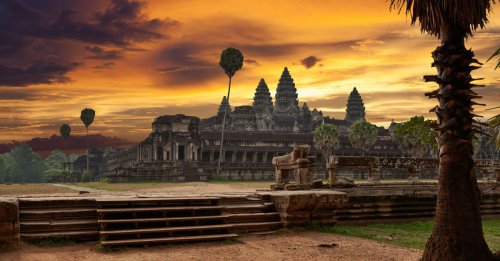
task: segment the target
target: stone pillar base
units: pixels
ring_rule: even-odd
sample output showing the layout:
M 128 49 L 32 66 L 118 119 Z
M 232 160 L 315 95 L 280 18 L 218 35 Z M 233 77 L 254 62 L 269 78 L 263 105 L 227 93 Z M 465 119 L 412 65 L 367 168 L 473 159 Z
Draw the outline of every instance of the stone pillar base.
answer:
M 0 197 L 0 249 L 11 249 L 19 247 L 20 239 L 19 215 L 19 211 L 18 200 L 15 198 L 8 198 Z
M 269 199 L 275 206 L 285 227 L 302 226 L 313 224 L 328 225 L 333 225 L 337 223 L 334 212 L 335 209 L 343 208 L 347 205 L 348 199 L 347 193 L 329 190 L 313 191 L 285 191 L 262 192 L 258 194 L 263 198 Z

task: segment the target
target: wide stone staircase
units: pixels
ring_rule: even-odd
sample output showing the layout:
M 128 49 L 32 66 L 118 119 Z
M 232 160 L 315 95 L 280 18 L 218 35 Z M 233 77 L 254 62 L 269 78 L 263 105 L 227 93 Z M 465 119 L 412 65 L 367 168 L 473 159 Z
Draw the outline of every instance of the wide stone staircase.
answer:
M 223 206 L 218 205 L 218 198 L 212 197 L 202 197 L 200 198 L 163 198 L 105 199 L 97 199 L 97 206 L 100 240 L 101 244 L 107 246 L 161 243 L 170 243 L 200 241 L 217 240 L 237 237 L 238 235 L 229 231 L 232 227 L 231 223 L 226 225 L 225 220 L 228 216 L 222 213 Z
M 41 238 L 52 237 L 63 238 L 78 241 L 94 241 L 98 239 L 98 229 L 96 203 L 93 199 L 52 199 L 36 198 L 27 199 L 19 198 L 19 212 L 20 234 L 22 240 L 35 240 Z
M 219 200 L 219 204 L 224 207 L 223 212 L 226 216 L 225 221 L 232 226 L 231 230 L 238 232 L 263 233 L 273 232 L 279 229 L 283 228 L 283 224 L 280 220 L 280 217 L 275 208 L 272 202 L 265 201 L 258 197 L 252 196 L 235 196 L 233 197 L 224 197 Z

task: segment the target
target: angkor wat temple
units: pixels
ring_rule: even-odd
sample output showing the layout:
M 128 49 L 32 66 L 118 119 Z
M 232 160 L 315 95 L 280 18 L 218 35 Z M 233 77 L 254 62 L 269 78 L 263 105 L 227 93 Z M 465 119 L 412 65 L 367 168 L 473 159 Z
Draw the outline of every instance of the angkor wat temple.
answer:
M 208 178 L 219 178 L 239 180 L 254 180 L 273 179 L 274 173 L 271 161 L 274 156 L 288 154 L 295 144 L 310 144 L 314 149 L 313 134 L 316 127 L 322 123 L 331 123 L 339 128 L 341 135 L 340 145 L 334 154 L 353 156 L 361 155 L 361 150 L 352 147 L 347 137 L 350 125 L 357 120 L 366 118 L 363 100 L 355 87 L 347 99 L 346 115 L 344 119 L 336 119 L 324 116 L 322 112 L 316 109 L 310 110 L 307 104 L 299 105 L 297 89 L 289 70 L 285 67 L 277 85 L 274 103 L 269 89 L 263 78 L 257 85 L 252 105 L 238 106 L 232 109 L 224 96 L 215 116 L 200 120 L 198 117 L 180 114 L 160 116 L 152 122 L 152 132 L 145 140 L 133 147 L 108 155 L 105 168 L 106 176 L 112 180 L 164 180 L 173 181 L 204 180 Z M 377 141 L 365 155 L 370 156 L 396 157 L 402 155 L 397 143 L 392 140 L 388 129 L 379 126 Z M 225 107 L 228 108 L 222 168 L 220 175 L 216 177 L 216 167 L 219 156 L 222 122 Z M 312 154 L 320 157 L 313 148 Z M 317 164 L 321 167 L 325 164 Z

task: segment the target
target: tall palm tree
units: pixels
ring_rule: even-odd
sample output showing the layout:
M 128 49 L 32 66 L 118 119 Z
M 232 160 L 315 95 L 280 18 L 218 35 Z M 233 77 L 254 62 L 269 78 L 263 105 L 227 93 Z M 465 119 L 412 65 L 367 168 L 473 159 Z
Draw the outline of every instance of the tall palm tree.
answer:
M 338 148 L 339 142 L 339 130 L 332 124 L 322 124 L 316 128 L 314 132 L 314 141 L 315 147 L 323 156 L 327 164 L 330 157 L 333 153 L 334 149 Z M 336 180 L 331 180 L 331 184 L 335 183 Z M 326 166 L 326 173 L 328 173 L 328 166 Z
M 62 124 L 60 128 L 60 133 L 63 139 L 64 139 L 65 145 L 65 150 L 67 150 L 67 141 L 69 138 L 71 134 L 71 127 L 67 124 Z M 65 154 L 66 161 L 67 165 L 69 163 L 68 160 L 67 151 Z M 69 164 L 68 167 L 69 169 Z
M 475 132 L 478 128 L 478 122 L 472 119 L 477 115 L 472 114 L 473 106 L 478 104 L 471 99 L 480 98 L 472 89 L 479 86 L 470 82 L 478 79 L 471 78 L 471 71 L 480 67 L 470 64 L 480 64 L 474 57 L 473 52 L 465 48 L 464 41 L 478 29 L 484 27 L 488 20 L 487 17 L 495 0 L 391 0 L 391 9 L 403 10 L 411 16 L 412 24 L 419 22 L 421 31 L 438 37 L 441 41 L 441 46 L 431 53 L 434 60 L 432 66 L 437 68 L 437 75 L 424 76 L 425 81 L 435 81 L 440 87 L 436 90 L 425 95 L 431 98 L 437 98 L 439 103 L 432 111 L 437 114 L 437 123 L 435 127 L 438 132 L 437 140 L 440 150 L 439 180 L 435 220 L 432 233 L 426 245 L 422 260 L 492 260 L 492 254 L 484 240 L 479 205 L 480 194 L 473 169 L 473 149 L 472 140 Z
M 93 123 L 95 115 L 95 111 L 93 109 L 89 108 L 86 108 L 81 111 L 81 115 L 80 118 L 83 123 L 84 123 L 86 130 L 86 142 L 87 150 L 86 154 L 87 162 L 87 171 L 89 171 L 89 149 L 88 134 L 88 130 L 89 126 Z
M 229 79 L 227 99 L 227 103 L 229 106 L 230 91 L 232 78 L 236 72 L 242 68 L 244 58 L 242 54 L 238 49 L 234 48 L 228 48 L 223 51 L 221 55 L 219 64 L 224 70 Z M 217 176 L 219 175 L 221 162 L 224 156 L 223 153 L 224 134 L 226 122 L 227 112 L 228 106 L 225 106 L 223 119 L 221 139 L 219 156 L 217 170 Z
M 365 152 L 376 142 L 377 134 L 377 127 L 363 119 L 360 119 L 352 124 L 349 130 L 349 140 L 353 146 L 353 147 L 361 149 L 362 153 L 362 156 L 365 156 Z

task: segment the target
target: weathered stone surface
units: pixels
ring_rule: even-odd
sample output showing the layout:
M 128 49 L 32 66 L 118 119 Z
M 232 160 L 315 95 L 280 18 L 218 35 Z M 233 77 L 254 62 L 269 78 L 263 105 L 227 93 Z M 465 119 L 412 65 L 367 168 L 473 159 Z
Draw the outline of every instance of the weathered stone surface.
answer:
M 334 210 L 346 206 L 348 201 L 347 193 L 328 190 L 306 191 L 288 191 L 283 191 L 262 192 L 262 196 L 269 196 L 270 200 L 274 203 L 277 211 L 280 215 L 281 220 L 286 227 L 297 225 L 305 225 L 313 223 L 328 225 L 334 224 L 337 222 L 334 218 Z
M 314 180 L 312 183 L 312 188 L 321 188 L 325 185 L 323 185 L 323 181 L 320 179 L 316 179 L 318 180 Z
M 15 198 L 0 197 L 0 249 L 7 249 L 14 248 L 18 247 L 20 240 L 19 234 L 20 230 L 18 219 L 19 219 L 18 200 Z
M 0 197 L 0 222 L 11 221 L 17 221 L 18 219 L 18 206 L 19 204 L 17 198 L 4 197 Z

